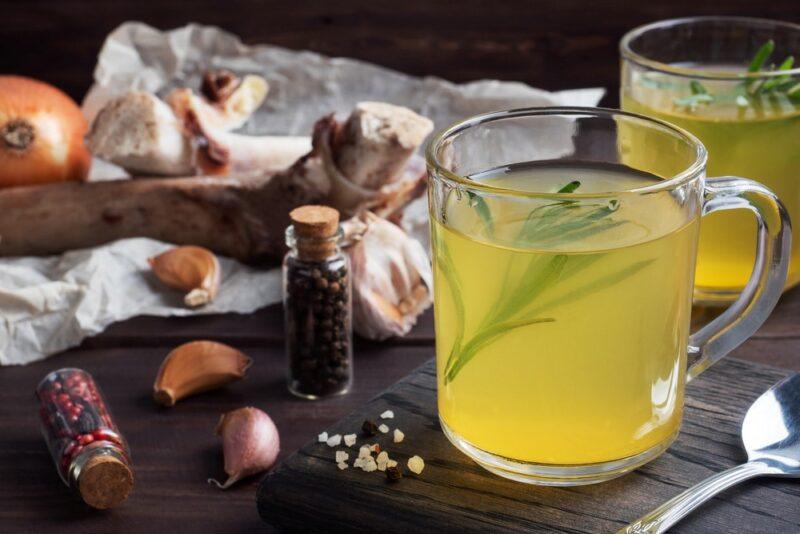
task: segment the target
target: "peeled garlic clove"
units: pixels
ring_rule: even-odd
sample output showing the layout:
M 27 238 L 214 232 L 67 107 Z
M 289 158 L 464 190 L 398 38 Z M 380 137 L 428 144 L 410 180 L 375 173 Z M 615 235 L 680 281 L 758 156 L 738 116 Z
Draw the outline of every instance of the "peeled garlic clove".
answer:
M 366 212 L 358 217 L 359 221 L 366 225 L 366 229 L 347 251 L 351 262 L 353 277 L 353 324 L 357 333 L 366 338 L 380 340 L 393 336 L 405 336 L 415 323 L 418 317 L 431 303 L 432 273 L 429 260 L 422 246 L 396 225 L 370 212 Z M 356 228 L 358 223 L 350 223 Z
M 180 246 L 153 257 L 147 259 L 156 277 L 168 286 L 187 292 L 184 298 L 184 303 L 190 307 L 202 306 L 212 301 L 218 292 L 220 281 L 220 265 L 215 255 L 210 251 L 204 248 L 195 246 Z
M 252 359 L 239 351 L 227 345 L 211 341 L 194 341 L 178 346 L 169 353 L 160 367 L 154 386 L 154 401 L 165 406 L 172 406 L 179 400 L 197 393 L 213 389 L 242 378 L 252 363 Z
M 265 412 L 253 407 L 245 407 L 227 413 L 222 416 L 216 428 L 216 434 L 223 438 L 224 469 L 229 478 L 223 483 L 208 478 L 208 482 L 216 485 L 221 489 L 226 489 L 241 479 L 269 469 L 276 461 L 280 447 L 278 430 L 271 418 Z

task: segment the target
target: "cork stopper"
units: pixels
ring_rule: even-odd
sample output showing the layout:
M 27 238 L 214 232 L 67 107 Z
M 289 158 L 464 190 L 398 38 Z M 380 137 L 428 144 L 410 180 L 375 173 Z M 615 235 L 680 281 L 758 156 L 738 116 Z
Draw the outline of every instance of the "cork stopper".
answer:
M 316 205 L 307 205 L 295 209 L 290 212 L 290 216 L 296 239 L 298 254 L 302 259 L 321 261 L 332 255 L 336 251 L 337 243 L 335 237 L 338 231 L 339 217 L 339 212 L 331 207 Z
M 133 486 L 133 474 L 130 468 L 117 457 L 104 455 L 91 457 L 81 470 L 78 480 L 78 491 L 83 501 L 90 506 L 97 509 L 109 509 L 117 506 L 126 500 Z

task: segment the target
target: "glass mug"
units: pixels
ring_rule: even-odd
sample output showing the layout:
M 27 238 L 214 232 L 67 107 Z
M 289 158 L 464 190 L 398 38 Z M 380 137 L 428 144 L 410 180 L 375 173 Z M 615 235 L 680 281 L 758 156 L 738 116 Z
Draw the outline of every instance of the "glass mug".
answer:
M 667 123 L 631 113 L 593 108 L 530 108 L 479 115 L 454 125 L 435 136 L 427 150 L 434 285 L 439 417 L 443 431 L 456 447 L 493 473 L 519 481 L 550 485 L 573 485 L 599 482 L 625 473 L 660 455 L 678 435 L 682 414 L 684 384 L 744 341 L 764 322 L 778 300 L 786 277 L 792 230 L 785 209 L 775 195 L 757 182 L 733 177 L 705 179 L 706 150 L 693 135 Z M 701 215 L 732 209 L 753 211 L 758 225 L 757 258 L 753 275 L 737 301 L 719 317 L 693 335 L 689 335 L 693 280 Z M 687 355 L 697 358 L 687 371 Z
M 701 17 L 661 21 L 638 28 L 625 35 L 620 46 L 622 61 L 621 99 L 622 109 L 661 119 L 686 129 L 699 138 L 709 152 L 708 173 L 712 175 L 740 175 L 758 180 L 780 196 L 793 220 L 800 218 L 800 70 L 789 57 L 800 55 L 800 25 L 760 19 L 733 17 Z M 695 283 L 695 302 L 702 304 L 723 304 L 734 299 L 745 285 L 754 263 L 756 224 L 746 213 L 726 211 L 712 216 L 702 222 Z M 795 237 L 786 289 L 800 282 L 800 240 Z M 784 70 L 767 70 L 774 64 Z M 775 48 L 768 55 L 770 39 Z M 665 153 L 657 156 L 666 159 L 671 156 Z

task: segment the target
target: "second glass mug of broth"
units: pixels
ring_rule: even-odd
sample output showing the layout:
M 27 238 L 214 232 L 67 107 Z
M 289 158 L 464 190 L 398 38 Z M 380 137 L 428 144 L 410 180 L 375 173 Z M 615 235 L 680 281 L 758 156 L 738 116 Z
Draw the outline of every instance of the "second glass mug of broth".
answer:
M 794 220 L 800 219 L 800 70 L 795 62 L 800 51 L 800 25 L 759 19 L 732 17 L 700 17 L 662 21 L 641 27 L 628 33 L 621 42 L 622 68 L 622 109 L 662 119 L 685 129 L 699 138 L 709 152 L 708 174 L 716 176 L 735 175 L 758 180 L 777 194 Z M 754 262 L 756 223 L 747 213 L 729 211 L 703 219 L 695 280 L 695 302 L 702 304 L 723 304 L 734 299 L 745 285 Z M 796 285 L 800 279 L 800 239 L 795 236 L 786 288 Z M 666 160 L 672 156 L 668 153 L 658 153 L 656 157 Z
M 434 278 L 438 405 L 442 429 L 454 445 L 488 470 L 511 479 L 547 485 L 573 485 L 599 482 L 622 474 L 660 455 L 677 436 L 682 416 L 684 383 L 744 341 L 762 324 L 779 298 L 788 269 L 791 228 L 784 207 L 771 191 L 747 178 L 705 178 L 706 150 L 694 136 L 664 122 L 620 111 L 586 108 L 531 108 L 480 115 L 449 127 L 431 140 L 427 155 Z M 689 334 L 694 272 L 701 215 L 729 209 L 753 210 L 758 225 L 757 256 L 754 274 L 736 304 L 694 335 Z M 687 371 L 687 355 L 696 359 Z

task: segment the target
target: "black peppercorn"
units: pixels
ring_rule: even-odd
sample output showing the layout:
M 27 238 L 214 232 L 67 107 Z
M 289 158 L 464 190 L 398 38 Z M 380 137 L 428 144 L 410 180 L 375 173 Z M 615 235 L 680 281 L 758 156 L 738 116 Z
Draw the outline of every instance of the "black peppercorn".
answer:
M 402 469 L 398 466 L 387 467 L 386 472 L 386 476 L 387 480 L 391 482 L 395 482 L 399 481 L 402 477 Z
M 379 432 L 378 425 L 374 422 L 369 420 L 365 420 L 362 425 L 362 430 L 366 435 L 371 436 L 375 436 Z
M 350 288 L 347 283 L 349 266 L 347 258 L 339 249 L 338 213 L 334 209 L 318 206 L 305 206 L 291 212 L 292 225 L 287 230 L 287 240 L 290 250 L 284 261 L 284 296 L 287 350 L 289 358 L 289 390 L 305 398 L 316 398 L 346 392 L 351 382 L 352 337 Z

